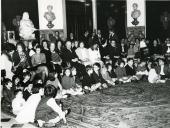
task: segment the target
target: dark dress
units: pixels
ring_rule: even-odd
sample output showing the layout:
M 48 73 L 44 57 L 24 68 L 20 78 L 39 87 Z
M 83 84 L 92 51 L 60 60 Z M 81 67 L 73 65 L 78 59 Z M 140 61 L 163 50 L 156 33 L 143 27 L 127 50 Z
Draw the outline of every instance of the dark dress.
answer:
M 59 114 L 55 112 L 51 107 L 47 105 L 47 101 L 52 97 L 45 97 L 41 99 L 38 105 L 35 114 L 36 112 L 35 116 L 35 120 L 41 120 L 47 122 L 52 119 L 56 118 L 58 115 Z
M 50 64 L 51 59 L 51 55 L 49 50 L 44 49 L 43 48 L 41 52 L 45 54 L 46 60 L 46 64 L 48 68 L 49 69 L 50 69 L 51 63 Z

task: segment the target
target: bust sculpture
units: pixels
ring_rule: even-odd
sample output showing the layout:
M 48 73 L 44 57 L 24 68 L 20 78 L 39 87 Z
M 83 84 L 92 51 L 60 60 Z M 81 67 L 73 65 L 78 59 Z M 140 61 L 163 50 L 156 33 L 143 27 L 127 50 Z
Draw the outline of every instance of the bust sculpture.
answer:
M 134 19 L 131 23 L 136 26 L 137 25 L 139 24 L 139 20 L 138 22 L 137 18 L 140 17 L 141 13 L 141 11 L 136 8 L 138 8 L 138 4 L 137 3 L 133 3 L 132 8 L 133 6 L 133 11 L 131 13 L 131 17 Z
M 35 39 L 35 36 L 34 31 L 37 29 L 35 29 L 33 24 L 31 20 L 29 18 L 29 13 L 28 12 L 24 12 L 22 18 L 20 22 L 19 33 L 20 37 L 24 39 L 25 40 L 30 40 Z
M 52 24 L 52 20 L 53 21 L 56 19 L 55 14 L 51 11 L 53 10 L 53 6 L 52 5 L 48 5 L 47 8 L 47 10 L 49 11 L 45 12 L 44 16 L 45 18 L 48 22 L 47 27 L 49 28 L 53 28 L 54 26 L 54 24 Z

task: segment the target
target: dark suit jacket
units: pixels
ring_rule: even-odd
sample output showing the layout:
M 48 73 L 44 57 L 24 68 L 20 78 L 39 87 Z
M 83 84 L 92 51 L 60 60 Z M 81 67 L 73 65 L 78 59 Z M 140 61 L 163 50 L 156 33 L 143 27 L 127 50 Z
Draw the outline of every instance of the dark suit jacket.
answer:
M 101 73 L 100 72 L 98 76 L 94 71 L 92 74 L 93 81 L 94 83 L 92 84 L 102 83 L 103 84 L 108 82 L 102 77 Z
M 63 62 L 67 63 L 71 63 L 72 61 L 72 59 L 78 58 L 76 54 L 77 53 L 75 53 L 71 51 L 66 48 L 64 48 L 62 54 L 62 58 Z
M 127 53 L 128 49 L 125 45 L 124 48 L 124 53 Z M 120 53 L 123 53 L 123 49 L 121 45 L 120 47 L 119 50 L 120 48 Z
M 135 68 L 131 68 L 128 64 L 125 66 L 127 76 L 132 76 L 136 74 Z
M 166 65 L 164 65 L 164 70 L 163 68 L 165 75 L 168 75 L 170 72 L 170 68 Z M 157 74 L 160 74 L 161 70 L 161 67 L 159 65 L 156 69 Z
M 94 82 L 93 81 L 92 76 L 90 76 L 86 73 L 83 77 L 82 84 L 83 87 L 88 86 L 86 87 L 91 87 Z
M 118 38 L 117 34 L 115 32 L 114 35 L 109 35 L 108 39 L 110 40 L 108 41 L 115 40 L 117 43 L 119 41 Z
M 120 51 L 118 47 L 113 47 L 109 45 L 108 45 L 106 49 L 107 49 L 108 54 L 111 60 L 115 59 L 114 58 L 114 56 L 120 56 Z

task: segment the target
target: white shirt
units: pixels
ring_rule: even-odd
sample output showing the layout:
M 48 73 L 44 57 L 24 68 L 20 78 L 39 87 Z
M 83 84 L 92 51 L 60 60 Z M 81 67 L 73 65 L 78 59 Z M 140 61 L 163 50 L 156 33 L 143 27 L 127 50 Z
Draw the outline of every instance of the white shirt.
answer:
M 168 47 L 167 52 L 168 53 L 170 53 L 170 47 Z
M 122 46 L 122 52 L 126 51 L 124 50 L 124 46 Z
M 84 60 L 88 59 L 89 55 L 89 53 L 87 49 L 85 48 L 77 48 L 75 52 L 76 52 L 77 55 L 80 60 Z
M 25 100 L 22 98 L 15 98 L 14 100 L 13 98 L 12 105 L 13 113 L 16 115 L 22 110 L 25 103 Z
M 28 99 L 24 105 L 23 108 L 18 114 L 16 118 L 16 121 L 19 123 L 23 123 L 34 122 L 35 116 L 35 112 L 38 105 L 41 99 L 41 95 L 39 94 L 32 94 Z
M 156 69 L 150 69 L 148 76 L 148 81 L 151 83 L 155 83 L 158 79 L 158 75 L 155 70 Z
M 162 65 L 161 68 L 160 75 L 165 75 L 164 70 L 164 65 Z
M 140 48 L 144 48 L 147 47 L 145 42 L 143 41 L 141 41 L 140 44 Z
M 88 49 L 89 53 L 89 59 L 91 62 L 93 64 L 100 61 L 101 56 L 98 48 L 98 50 L 93 50 L 90 48 Z

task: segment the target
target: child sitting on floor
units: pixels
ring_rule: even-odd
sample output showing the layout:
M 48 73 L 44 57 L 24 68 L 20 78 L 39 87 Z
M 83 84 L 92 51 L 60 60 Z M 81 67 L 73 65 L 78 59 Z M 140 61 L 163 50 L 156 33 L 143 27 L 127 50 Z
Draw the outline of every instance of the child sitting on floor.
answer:
M 111 77 L 110 78 L 108 71 L 107 73 L 107 69 L 104 65 L 101 70 L 102 77 L 108 82 L 108 85 L 112 86 L 110 85 L 115 85 L 114 81 L 115 82 Z
M 138 79 L 138 77 L 136 75 L 136 67 L 135 67 L 133 58 L 128 58 L 127 62 L 127 66 L 126 64 L 125 68 L 127 76 L 131 78 L 132 81 L 136 82 Z
M 35 112 L 38 105 L 41 99 L 41 96 L 45 95 L 44 94 L 44 89 L 42 84 L 37 84 L 33 86 L 32 91 L 33 94 L 30 96 L 24 105 L 22 110 L 20 111 L 15 119 L 18 123 L 25 123 L 34 122 L 35 116 Z
M 115 70 L 116 75 L 118 79 L 118 81 L 123 82 L 124 83 L 131 82 L 131 77 L 128 77 L 126 73 L 126 70 L 124 66 L 125 65 L 124 61 L 119 61 L 118 65 L 119 65 Z
M 112 79 L 112 81 L 115 81 L 113 82 L 117 81 L 117 77 L 115 72 L 114 71 L 112 67 L 112 64 L 108 63 L 109 64 L 106 64 L 107 71 L 109 75 Z
M 57 104 L 54 97 L 55 97 L 57 92 L 56 88 L 52 85 L 46 85 L 44 89 L 44 95 L 45 95 L 41 100 L 38 105 L 36 109 L 36 112 L 35 119 L 38 123 L 39 127 L 42 127 L 44 123 L 53 123 L 54 125 L 61 120 L 63 120 L 65 124 L 67 122 L 65 117 L 68 112 L 68 110 L 62 111 L 61 107 Z
M 98 88 L 100 89 L 109 87 L 108 86 L 108 82 L 102 77 L 101 70 L 100 72 L 101 67 L 99 63 L 95 63 L 93 66 L 93 70 L 94 70 L 92 74 L 92 78 L 94 82 L 93 84 L 99 84 L 102 85 Z
M 6 78 L 6 80 L 5 78 L 3 82 L 4 84 L 2 92 L 3 97 L 1 103 L 2 109 L 7 110 L 5 111 L 11 112 L 12 105 L 12 101 L 14 98 L 14 92 L 12 88 L 13 84 L 12 86 L 12 81 L 10 79 Z
M 67 98 L 66 94 L 65 96 L 66 92 L 67 91 L 63 90 L 63 88 L 58 78 L 58 73 L 57 72 L 53 72 L 49 77 L 49 78 L 46 83 L 47 86 L 49 84 L 54 86 L 58 91 L 56 97 L 55 96 L 56 99 Z
M 15 97 L 12 102 L 12 106 L 13 114 L 17 115 L 23 108 L 23 107 L 25 103 L 25 99 L 24 101 L 22 90 L 16 90 L 15 93 Z
M 62 81 L 62 85 L 63 89 L 67 92 L 66 93 L 73 95 L 82 95 L 83 93 L 82 94 L 82 89 L 77 87 L 77 86 L 74 79 L 73 78 L 72 76 L 71 78 L 71 69 L 70 68 L 66 68 L 64 72 L 65 75 L 63 76 Z
M 155 68 L 156 68 L 156 64 L 154 63 L 152 63 L 150 69 L 149 68 L 148 79 L 149 83 L 165 83 L 165 80 L 161 80 L 160 76 L 157 74 Z
M 88 65 L 86 67 L 86 72 L 84 76 L 83 75 L 82 84 L 83 89 L 91 91 L 91 92 L 94 91 L 102 85 L 100 84 L 92 84 L 94 83 L 92 77 L 93 70 L 92 66 Z
M 57 88 L 59 88 L 61 91 L 63 89 L 61 84 L 60 83 L 59 79 L 58 78 L 58 73 L 57 72 L 53 72 L 49 78 L 46 83 L 46 85 L 50 84 Z
M 148 72 L 146 66 L 146 62 L 145 61 L 141 61 L 138 66 L 137 69 L 136 76 L 137 76 L 139 80 L 145 80 L 147 78 L 148 74 Z

